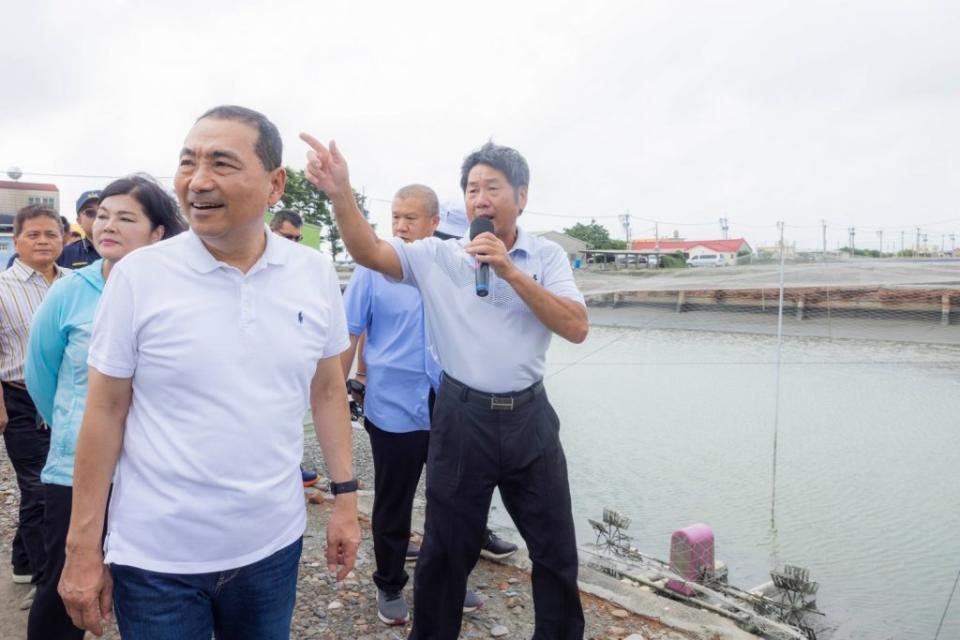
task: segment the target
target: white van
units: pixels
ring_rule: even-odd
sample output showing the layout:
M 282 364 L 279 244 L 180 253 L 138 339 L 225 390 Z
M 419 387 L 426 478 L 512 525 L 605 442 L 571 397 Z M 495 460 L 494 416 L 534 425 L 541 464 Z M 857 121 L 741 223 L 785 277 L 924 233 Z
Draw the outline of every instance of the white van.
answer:
M 687 267 L 699 267 L 703 266 L 720 267 L 724 266 L 725 262 L 723 256 L 719 254 L 698 254 L 690 257 L 687 261 Z

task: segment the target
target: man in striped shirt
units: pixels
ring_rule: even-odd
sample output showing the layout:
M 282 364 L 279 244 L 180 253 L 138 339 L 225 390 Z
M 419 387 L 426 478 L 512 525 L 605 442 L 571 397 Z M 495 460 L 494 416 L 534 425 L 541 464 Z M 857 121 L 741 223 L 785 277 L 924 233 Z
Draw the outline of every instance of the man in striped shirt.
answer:
M 49 430 L 42 422 L 24 385 L 24 361 L 31 321 L 45 294 L 55 280 L 69 272 L 55 264 L 63 249 L 63 230 L 59 215 L 54 209 L 41 205 L 29 205 L 18 212 L 14 220 L 14 243 L 19 256 L 10 268 L 0 273 L 0 381 L 2 388 L 0 403 L 0 426 L 7 452 L 15 471 L 21 495 L 19 522 L 12 548 L 13 581 L 23 583 L 34 581 L 43 566 L 45 556 L 41 531 L 44 505 L 40 474 L 49 449 Z

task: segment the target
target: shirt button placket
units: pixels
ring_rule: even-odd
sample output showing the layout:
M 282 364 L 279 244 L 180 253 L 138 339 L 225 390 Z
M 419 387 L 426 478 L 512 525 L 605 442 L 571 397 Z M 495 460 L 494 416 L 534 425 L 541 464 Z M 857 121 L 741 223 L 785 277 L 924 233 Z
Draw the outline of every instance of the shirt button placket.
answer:
M 253 292 L 246 279 L 242 279 L 240 286 L 240 325 L 242 330 L 247 331 L 251 329 L 254 322 Z

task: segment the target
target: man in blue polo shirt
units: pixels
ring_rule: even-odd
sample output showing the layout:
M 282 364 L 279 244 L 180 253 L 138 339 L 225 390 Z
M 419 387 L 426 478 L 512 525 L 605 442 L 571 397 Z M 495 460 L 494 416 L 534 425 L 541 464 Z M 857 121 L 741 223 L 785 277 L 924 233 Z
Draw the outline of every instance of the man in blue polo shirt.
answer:
M 577 288 L 565 253 L 559 245 L 523 231 L 516 222 L 526 205 L 530 169 L 519 151 L 489 142 L 466 157 L 460 171 L 468 219 L 487 218 L 495 229 L 461 241 L 430 238 L 408 243 L 380 240 L 359 211 L 351 189 L 347 164 L 333 142 L 328 148 L 307 133 L 300 136 L 310 146 L 306 176 L 331 199 L 343 242 L 357 263 L 419 288 L 430 337 L 444 371 L 432 416 L 431 441 L 427 464 L 427 504 L 424 544 L 416 567 L 414 623 L 409 639 L 447 640 L 459 636 L 465 580 L 480 555 L 484 524 L 495 487 L 527 544 L 531 561 L 535 622 L 534 639 L 582 639 L 584 622 L 577 581 L 578 561 L 565 457 L 559 438 L 559 419 L 548 401 L 543 382 L 546 350 L 554 333 L 576 344 L 585 340 L 589 325 L 583 297 Z M 488 296 L 477 296 L 474 277 L 479 264 L 490 265 Z

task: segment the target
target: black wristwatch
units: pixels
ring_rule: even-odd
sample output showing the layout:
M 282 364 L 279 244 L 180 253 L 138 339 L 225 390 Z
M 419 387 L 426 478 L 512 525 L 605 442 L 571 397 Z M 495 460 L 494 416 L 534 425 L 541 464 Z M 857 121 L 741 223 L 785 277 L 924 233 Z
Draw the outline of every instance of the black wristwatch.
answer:
M 341 483 L 332 482 L 331 480 L 329 487 L 331 493 L 335 496 L 341 494 L 358 491 L 358 482 L 356 479 L 352 479 Z

